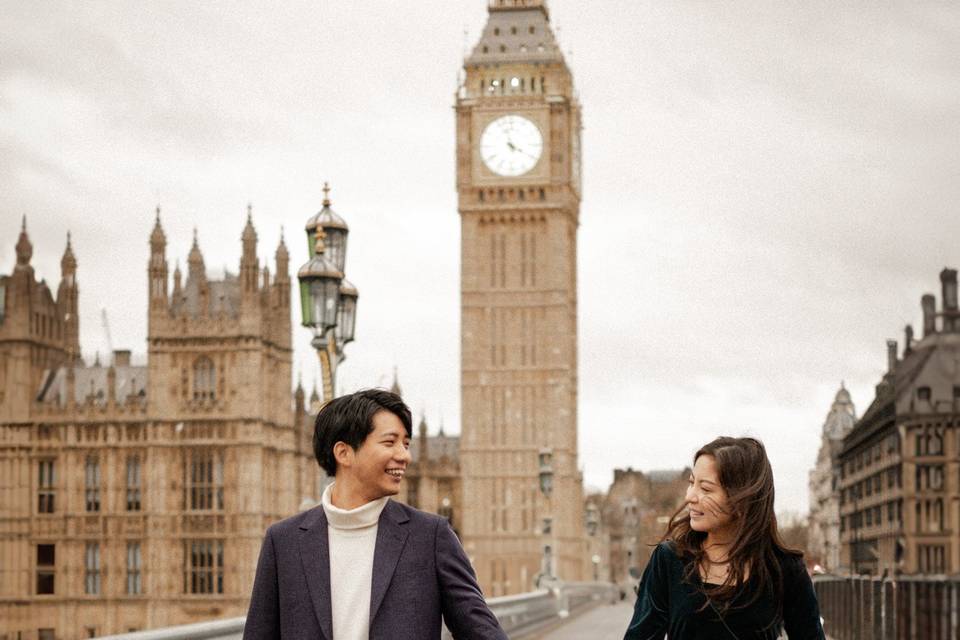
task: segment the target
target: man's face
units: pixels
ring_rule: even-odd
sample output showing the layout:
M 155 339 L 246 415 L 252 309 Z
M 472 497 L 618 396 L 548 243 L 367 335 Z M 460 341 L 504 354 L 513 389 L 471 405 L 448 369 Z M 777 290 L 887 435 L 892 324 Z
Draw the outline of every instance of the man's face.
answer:
M 381 410 L 374 415 L 372 421 L 373 429 L 353 454 L 353 463 L 346 471 L 350 474 L 366 500 L 371 501 L 383 497 L 397 494 L 406 468 L 411 459 L 409 448 L 410 439 L 400 419 L 389 411 Z

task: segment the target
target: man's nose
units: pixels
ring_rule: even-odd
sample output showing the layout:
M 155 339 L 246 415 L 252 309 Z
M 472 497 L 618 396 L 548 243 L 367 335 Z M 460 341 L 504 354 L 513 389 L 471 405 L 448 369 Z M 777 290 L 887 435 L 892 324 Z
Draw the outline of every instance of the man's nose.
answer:
M 395 456 L 395 459 L 408 463 L 412 460 L 412 456 L 409 449 L 405 447 L 400 447 L 399 450 Z

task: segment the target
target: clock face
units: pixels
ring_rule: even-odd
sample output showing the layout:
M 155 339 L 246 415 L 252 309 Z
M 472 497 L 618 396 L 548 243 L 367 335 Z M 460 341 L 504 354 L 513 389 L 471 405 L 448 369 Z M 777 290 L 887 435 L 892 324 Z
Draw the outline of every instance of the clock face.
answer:
M 519 176 L 529 172 L 537 163 L 543 150 L 543 140 L 540 131 L 532 121 L 519 115 L 508 115 L 497 118 L 488 124 L 481 135 L 480 144 L 481 157 L 486 166 L 495 173 L 502 176 Z

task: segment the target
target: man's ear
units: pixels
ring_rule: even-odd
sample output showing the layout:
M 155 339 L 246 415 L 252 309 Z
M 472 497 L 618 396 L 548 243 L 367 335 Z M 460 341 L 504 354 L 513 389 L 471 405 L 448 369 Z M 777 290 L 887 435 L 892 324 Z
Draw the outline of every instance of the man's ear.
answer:
M 351 467 L 355 453 L 354 449 L 349 445 L 342 441 L 337 441 L 333 447 L 333 454 L 338 467 Z

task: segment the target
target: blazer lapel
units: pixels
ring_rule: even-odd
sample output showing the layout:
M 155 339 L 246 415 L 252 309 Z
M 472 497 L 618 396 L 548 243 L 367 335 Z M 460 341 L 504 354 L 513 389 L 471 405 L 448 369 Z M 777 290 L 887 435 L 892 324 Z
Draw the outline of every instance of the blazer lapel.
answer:
M 384 598 L 403 549 L 409 532 L 406 526 L 409 518 L 401 507 L 389 499 L 379 519 L 373 566 L 371 597 L 370 622 L 371 626 Z
M 322 632 L 327 640 L 333 640 L 328 535 L 328 525 L 322 506 L 313 509 L 309 517 L 300 525 L 301 533 L 299 543 L 299 550 L 313 607 Z

